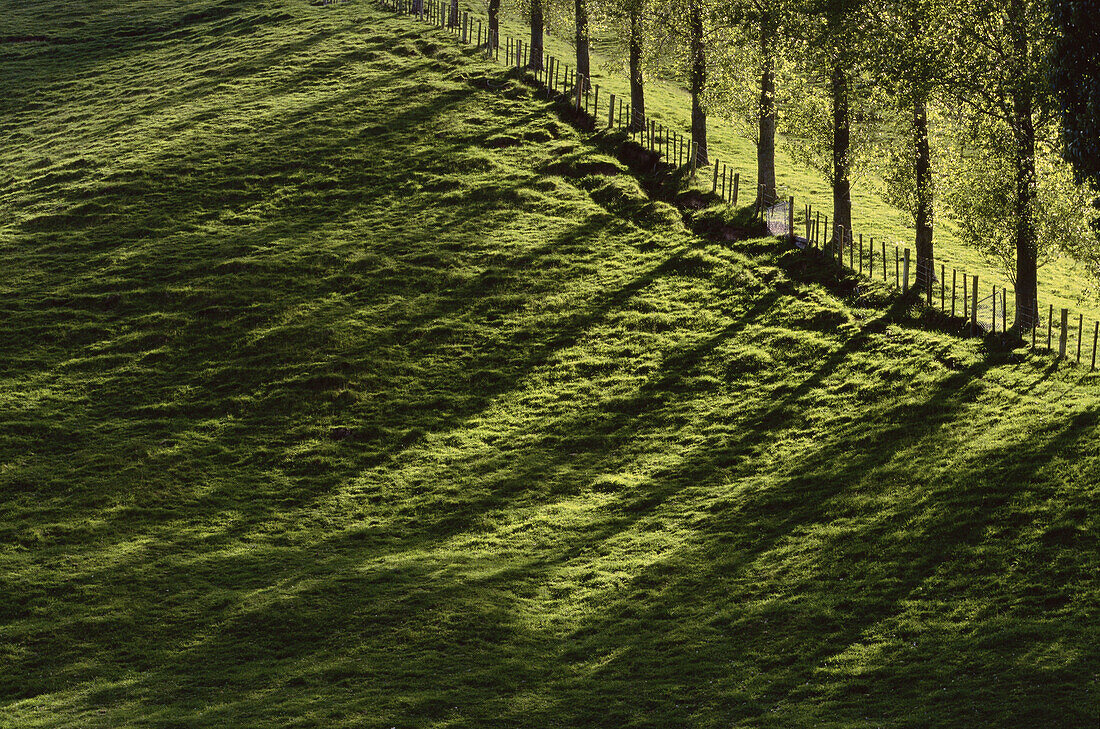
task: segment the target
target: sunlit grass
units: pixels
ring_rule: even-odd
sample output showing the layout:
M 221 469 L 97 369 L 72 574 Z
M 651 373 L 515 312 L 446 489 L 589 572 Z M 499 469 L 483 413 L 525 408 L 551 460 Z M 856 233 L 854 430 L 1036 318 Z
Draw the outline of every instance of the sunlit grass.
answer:
M 0 125 L 0 494 L 0 727 L 430 726 L 975 727 L 1093 726 L 1097 707 L 1096 483 L 1100 482 L 1095 375 L 944 333 L 873 286 L 857 288 L 817 260 L 764 239 L 724 244 L 697 237 L 614 158 L 609 138 L 579 133 L 525 85 L 438 32 L 357 3 L 323 8 L 279 0 L 266 3 L 101 3 L 13 10 L 11 34 L 81 37 L 79 44 L 10 43 Z

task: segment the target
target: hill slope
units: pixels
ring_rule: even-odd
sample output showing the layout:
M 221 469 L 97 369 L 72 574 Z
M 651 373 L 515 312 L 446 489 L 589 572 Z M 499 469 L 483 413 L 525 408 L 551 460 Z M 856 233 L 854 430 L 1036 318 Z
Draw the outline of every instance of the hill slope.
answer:
M 1088 727 L 1097 717 L 1097 502 L 1100 467 L 1096 378 L 926 330 L 871 291 L 830 290 L 812 260 L 763 240 L 719 245 L 691 235 L 674 208 L 651 199 L 602 144 L 575 131 L 528 88 L 438 34 L 355 3 L 323 8 L 293 2 L 101 3 L 46 11 L 42 3 L 21 9 L 3 35 L 52 39 L 4 43 L 11 90 L 0 103 L 0 291 L 0 727 L 395 726 Z

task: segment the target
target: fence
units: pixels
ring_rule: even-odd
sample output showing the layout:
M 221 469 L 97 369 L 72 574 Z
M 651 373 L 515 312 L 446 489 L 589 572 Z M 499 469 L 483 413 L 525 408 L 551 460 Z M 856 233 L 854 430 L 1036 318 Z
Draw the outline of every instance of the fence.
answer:
M 770 198 L 761 184 L 753 203 L 757 215 L 770 235 L 788 238 L 801 248 L 817 250 L 838 265 L 873 280 L 880 278 L 905 296 L 913 289 L 920 292 L 920 303 L 961 325 L 963 332 L 975 336 L 1008 332 L 1010 320 L 1022 332 L 1030 332 L 1033 351 L 1057 352 L 1060 358 L 1081 363 L 1083 357 L 1095 370 L 1100 321 L 1091 322 L 1091 334 L 1081 313 L 1074 324 L 1068 309 L 1061 309 L 1056 323 L 1053 304 L 1049 306 L 1045 327 L 1038 302 L 1010 315 L 1009 306 L 1016 307 L 1015 297 L 1002 287 L 981 288 L 980 276 L 948 267 L 945 260 L 914 261 L 910 249 L 858 235 L 836 224 L 831 230 L 828 218 L 808 205 L 803 208 L 801 225 L 796 227 L 794 196 Z M 650 152 L 655 160 L 696 177 L 707 155 L 691 138 L 633 109 L 628 100 L 608 92 L 601 98 L 600 87 L 554 56 L 544 53 L 531 54 L 530 44 L 519 38 L 492 36 L 488 26 L 447 0 L 380 0 L 383 7 L 450 31 L 464 43 L 473 44 L 489 57 L 499 61 L 503 52 L 505 65 L 530 72 L 545 89 L 548 97 L 567 102 L 592 125 L 625 131 L 632 140 Z M 740 174 L 717 158 L 709 163 L 711 193 L 729 205 L 738 205 L 741 182 Z M 804 229 L 803 238 L 794 233 Z

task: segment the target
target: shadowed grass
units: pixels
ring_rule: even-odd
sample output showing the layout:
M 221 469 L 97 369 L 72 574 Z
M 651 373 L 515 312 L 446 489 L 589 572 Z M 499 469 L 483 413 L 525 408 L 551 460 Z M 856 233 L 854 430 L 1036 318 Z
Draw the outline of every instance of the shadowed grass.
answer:
M 0 256 L 0 727 L 428 726 L 1091 727 L 1097 712 L 1097 378 L 924 328 L 917 313 L 765 239 L 720 245 L 697 238 L 596 140 L 573 130 L 526 86 L 457 47 L 450 37 L 353 3 L 322 8 L 275 0 L 268 3 L 117 3 L 63 8 L 47 21 L 42 3 L 11 15 L 12 35 L 81 34 L 79 43 L 6 43 L 12 91 L 1 102 Z

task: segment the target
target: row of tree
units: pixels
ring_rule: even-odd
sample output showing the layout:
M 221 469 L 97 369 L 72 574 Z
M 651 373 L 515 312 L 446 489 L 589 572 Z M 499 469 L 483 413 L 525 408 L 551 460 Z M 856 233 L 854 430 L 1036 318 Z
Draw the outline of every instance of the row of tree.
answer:
M 1003 263 L 1015 285 L 1016 327 L 1029 328 L 1037 319 L 1037 278 L 1040 265 L 1053 256 L 1070 255 L 1088 264 L 1093 280 L 1100 280 L 1100 252 L 1095 215 L 1100 177 L 1100 0 L 507 0 L 517 4 L 501 9 L 501 0 L 487 0 L 492 37 L 496 39 L 502 9 L 521 16 L 530 25 L 530 66 L 542 69 L 546 31 L 566 33 L 575 46 L 578 77 L 586 84 L 590 75 L 590 35 L 596 30 L 629 73 L 633 126 L 645 128 L 645 79 L 656 76 L 682 81 L 691 94 L 691 134 L 703 165 L 708 164 L 707 114 L 729 119 L 757 144 L 757 181 L 767 197 L 776 198 L 776 133 L 781 133 L 797 159 L 821 171 L 832 187 L 834 231 L 851 231 L 853 181 L 867 172 L 885 181 L 888 200 L 913 216 L 918 287 L 933 284 L 935 215 L 939 209 L 954 217 L 965 240 Z

